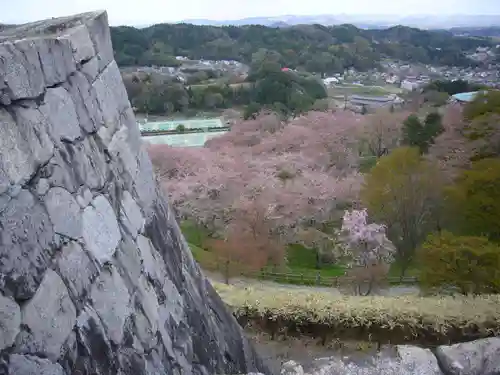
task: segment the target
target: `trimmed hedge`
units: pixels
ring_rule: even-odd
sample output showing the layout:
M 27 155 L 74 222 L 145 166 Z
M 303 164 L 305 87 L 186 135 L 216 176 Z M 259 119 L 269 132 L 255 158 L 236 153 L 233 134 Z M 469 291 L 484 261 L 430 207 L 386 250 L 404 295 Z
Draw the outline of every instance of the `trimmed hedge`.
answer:
M 428 297 L 410 296 L 384 297 L 380 296 L 364 297 L 336 295 L 332 292 L 311 291 L 306 288 L 293 290 L 264 286 L 260 288 L 230 286 L 214 282 L 214 286 L 222 298 L 232 309 L 239 322 L 244 326 L 249 324 L 270 333 L 273 337 L 277 334 L 296 336 L 304 335 L 321 338 L 323 343 L 335 338 L 397 344 L 414 343 L 428 345 L 447 344 L 500 335 L 500 295 L 490 295 L 475 297 L 459 296 Z

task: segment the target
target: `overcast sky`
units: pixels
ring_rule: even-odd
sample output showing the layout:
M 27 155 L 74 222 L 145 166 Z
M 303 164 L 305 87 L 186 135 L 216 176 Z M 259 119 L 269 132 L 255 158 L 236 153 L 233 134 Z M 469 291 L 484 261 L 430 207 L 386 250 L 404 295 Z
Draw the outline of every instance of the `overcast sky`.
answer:
M 275 16 L 287 14 L 303 15 L 326 14 L 391 14 L 398 15 L 437 14 L 500 14 L 500 0 L 356 0 L 350 1 L 334 0 L 0 0 L 0 22 L 7 23 L 19 23 L 101 9 L 107 9 L 111 25 L 133 24 L 137 25 L 176 21 L 185 19 L 202 18 L 215 20 L 234 19 L 257 16 Z

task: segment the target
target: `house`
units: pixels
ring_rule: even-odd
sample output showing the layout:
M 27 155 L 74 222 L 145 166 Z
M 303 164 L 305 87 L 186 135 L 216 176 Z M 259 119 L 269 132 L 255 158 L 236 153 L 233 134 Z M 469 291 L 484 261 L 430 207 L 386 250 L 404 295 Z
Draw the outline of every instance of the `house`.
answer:
M 416 90 L 420 87 L 420 83 L 416 81 L 404 80 L 403 80 L 400 85 L 401 89 L 408 91 L 414 91 Z

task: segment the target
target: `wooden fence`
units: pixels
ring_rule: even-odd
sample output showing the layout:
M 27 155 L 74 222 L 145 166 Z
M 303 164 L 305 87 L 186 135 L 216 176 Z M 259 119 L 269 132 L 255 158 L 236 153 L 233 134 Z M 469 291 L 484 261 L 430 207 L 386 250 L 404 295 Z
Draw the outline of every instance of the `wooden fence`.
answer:
M 319 273 L 315 275 L 299 273 L 280 273 L 263 271 L 263 272 L 254 273 L 247 276 L 258 279 L 290 284 L 332 287 L 336 287 L 350 285 L 359 280 L 353 277 L 344 276 L 332 277 L 327 277 L 323 276 Z M 419 282 L 418 278 L 413 276 L 406 276 L 404 277 L 390 277 L 380 280 L 380 282 L 390 285 L 417 285 Z

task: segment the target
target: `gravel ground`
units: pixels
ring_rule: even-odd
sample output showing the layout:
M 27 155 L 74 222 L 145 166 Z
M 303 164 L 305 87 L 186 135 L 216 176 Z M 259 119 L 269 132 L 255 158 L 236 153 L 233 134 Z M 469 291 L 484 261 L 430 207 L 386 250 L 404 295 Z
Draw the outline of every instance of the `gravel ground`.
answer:
M 274 374 L 279 374 L 282 364 L 288 361 L 292 360 L 302 365 L 306 373 L 313 368 L 316 360 L 323 358 L 347 358 L 358 363 L 362 363 L 368 361 L 376 356 L 378 352 L 378 348 L 373 344 L 365 342 L 334 342 L 326 346 L 320 345 L 316 340 L 307 338 L 295 339 L 292 338 L 288 339 L 271 340 L 267 334 L 260 333 L 250 330 L 246 330 L 247 335 L 253 343 L 257 351 L 267 362 Z M 385 345 L 384 352 L 390 352 L 393 348 Z

